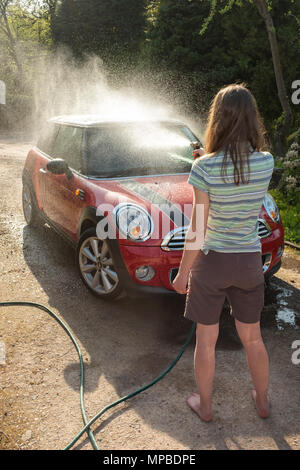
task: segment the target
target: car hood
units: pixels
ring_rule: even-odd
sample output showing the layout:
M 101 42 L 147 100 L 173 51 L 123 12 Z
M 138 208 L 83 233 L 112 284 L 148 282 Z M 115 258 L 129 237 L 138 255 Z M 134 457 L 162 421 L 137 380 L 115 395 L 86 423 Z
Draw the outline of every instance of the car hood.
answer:
M 191 216 L 193 196 L 192 186 L 187 182 L 188 174 L 182 174 L 178 175 L 152 176 L 146 177 L 126 178 L 107 181 L 109 180 L 94 181 L 94 183 L 111 191 L 114 195 L 114 205 L 125 202 L 131 202 L 141 204 L 148 210 L 158 210 L 162 211 L 162 209 L 173 206 L 175 210 L 180 210 L 186 214 L 187 220 Z M 189 220 L 185 221 L 189 224 Z

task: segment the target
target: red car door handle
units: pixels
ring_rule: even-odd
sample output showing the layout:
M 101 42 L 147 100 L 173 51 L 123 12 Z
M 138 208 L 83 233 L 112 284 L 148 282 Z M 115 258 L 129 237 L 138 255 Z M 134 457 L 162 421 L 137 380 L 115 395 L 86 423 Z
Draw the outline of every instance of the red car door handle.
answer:
M 45 169 L 41 168 L 40 167 L 39 172 L 42 174 L 47 174 L 47 171 Z

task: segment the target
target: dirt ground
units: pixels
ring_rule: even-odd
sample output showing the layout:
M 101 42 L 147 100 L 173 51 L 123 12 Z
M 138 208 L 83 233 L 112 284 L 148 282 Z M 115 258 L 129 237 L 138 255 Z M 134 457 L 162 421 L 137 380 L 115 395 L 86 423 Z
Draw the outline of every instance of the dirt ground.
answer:
M 83 351 L 86 375 L 85 386 L 85 400 L 88 419 L 92 417 L 107 404 L 147 383 L 163 371 L 178 353 L 191 327 L 191 323 L 183 318 L 183 301 L 168 297 L 153 297 L 143 301 L 124 297 L 111 303 L 106 303 L 93 297 L 82 284 L 77 273 L 72 249 L 47 226 L 34 230 L 25 226 L 21 206 L 21 177 L 24 160 L 31 143 L 21 139 L 7 139 L 4 135 L 0 141 L 0 258 L 1 270 L 0 301 L 23 300 L 42 303 L 54 311 L 69 325 Z M 92 427 L 100 448 L 105 450 L 122 449 L 300 449 L 300 366 L 292 363 L 293 342 L 300 339 L 300 252 L 286 247 L 281 269 L 272 280 L 266 292 L 262 321 L 262 332 L 270 357 L 271 374 L 270 391 L 272 414 L 268 420 L 259 420 L 250 397 L 251 381 L 244 352 L 237 337 L 232 319 L 225 304 L 216 354 L 216 373 L 214 387 L 213 422 L 204 424 L 188 408 L 185 401 L 190 391 L 195 391 L 193 372 L 193 342 L 189 346 L 179 363 L 166 378 L 142 394 L 110 411 Z M 77 354 L 65 333 L 52 318 L 41 311 L 21 308 L 0 308 L 0 344 L 5 345 L 7 363 L 0 366 L 0 449 L 63 449 L 82 427 L 79 399 L 79 364 Z M 73 448 L 77 449 L 92 449 L 85 434 Z

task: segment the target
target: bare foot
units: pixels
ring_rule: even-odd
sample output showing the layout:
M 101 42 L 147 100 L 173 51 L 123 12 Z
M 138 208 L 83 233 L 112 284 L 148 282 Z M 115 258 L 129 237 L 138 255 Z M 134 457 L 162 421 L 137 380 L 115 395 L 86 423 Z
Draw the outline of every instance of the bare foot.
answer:
M 196 393 L 192 393 L 190 397 L 186 400 L 188 405 L 203 421 L 207 422 L 211 421 L 212 417 L 211 418 L 211 413 L 206 411 L 201 408 L 200 401 L 200 396 Z
M 268 418 L 270 414 L 270 405 L 268 397 L 267 400 L 265 403 L 259 403 L 258 405 L 256 390 L 252 390 L 252 398 L 254 402 L 259 416 L 264 419 Z

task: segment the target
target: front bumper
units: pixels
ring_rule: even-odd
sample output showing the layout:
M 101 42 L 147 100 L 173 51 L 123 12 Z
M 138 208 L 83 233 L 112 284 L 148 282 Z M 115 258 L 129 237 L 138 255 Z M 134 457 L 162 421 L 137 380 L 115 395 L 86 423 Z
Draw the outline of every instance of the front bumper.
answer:
M 172 287 L 168 275 L 170 268 L 170 258 L 172 264 L 178 268 L 181 258 L 182 253 L 172 253 L 171 258 L 169 253 L 163 253 L 160 247 L 127 246 L 120 245 L 116 239 L 111 242 L 111 251 L 115 268 L 116 268 L 121 283 L 129 296 L 134 297 L 156 294 L 174 294 L 176 293 Z M 143 282 L 138 280 L 135 276 L 135 271 L 139 266 L 150 265 L 155 269 L 155 276 L 149 281 Z
M 281 258 L 277 263 L 270 268 L 265 274 L 265 278 L 266 282 L 268 280 L 280 269 L 281 265 Z
M 160 246 L 154 247 L 118 245 L 112 250 L 114 253 L 118 252 L 118 260 L 115 265 L 117 269 L 122 284 L 129 294 L 135 296 L 149 294 L 172 294 L 176 293 L 173 288 L 172 282 L 178 270 L 182 255 L 182 251 L 163 251 Z M 284 247 L 283 239 L 279 229 L 277 234 L 275 229 L 271 236 L 263 240 L 262 247 L 262 262 L 266 281 L 277 272 L 281 265 L 281 258 Z M 137 268 L 144 265 L 151 266 L 155 271 L 155 275 L 151 280 L 144 282 L 136 278 L 135 273 Z

